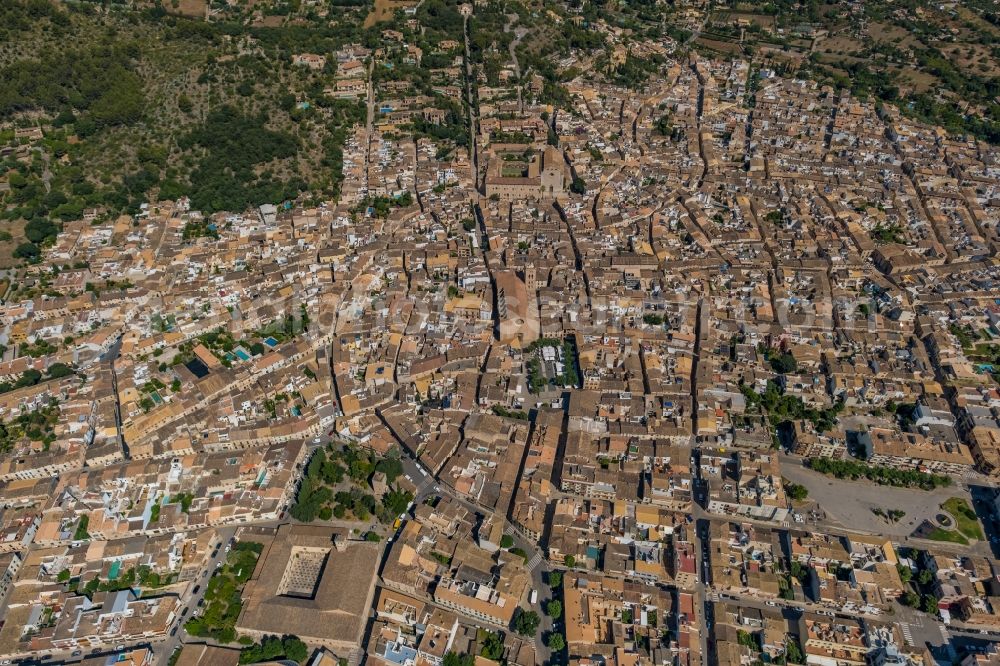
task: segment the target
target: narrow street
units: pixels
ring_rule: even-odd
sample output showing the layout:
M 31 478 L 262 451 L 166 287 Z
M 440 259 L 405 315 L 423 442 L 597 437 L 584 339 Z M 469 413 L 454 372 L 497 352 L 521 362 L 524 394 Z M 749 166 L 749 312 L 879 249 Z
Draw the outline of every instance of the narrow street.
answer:
M 366 196 L 370 190 L 369 169 L 371 161 L 371 145 L 373 132 L 375 113 L 375 99 L 373 81 L 374 63 L 375 61 L 373 57 L 368 63 L 367 82 L 367 91 L 366 95 L 367 105 L 366 127 L 365 134 L 365 154 L 363 178 L 364 180 L 364 192 Z
M 463 17 L 464 64 L 466 96 L 466 102 L 468 107 L 469 129 L 470 138 L 469 149 L 475 189 L 480 191 L 480 178 L 478 148 L 477 144 L 478 124 L 476 109 L 476 98 L 472 90 L 474 85 L 469 38 L 469 17 L 466 13 Z
M 507 14 L 510 21 L 505 27 L 505 32 L 509 32 L 513 29 L 515 37 L 509 45 L 509 54 L 513 64 L 517 86 L 517 91 L 518 107 L 519 113 L 524 113 L 523 96 L 523 87 L 522 74 L 516 53 L 517 48 L 523 38 L 528 32 L 527 28 L 521 27 L 514 28 L 520 18 L 517 14 Z
M 165 666 L 175 650 L 187 643 L 211 643 L 212 641 L 202 638 L 189 635 L 184 628 L 184 624 L 198 610 L 207 590 L 209 580 L 219 565 L 225 562 L 230 543 L 239 528 L 237 525 L 218 529 L 215 549 L 212 556 L 206 564 L 199 572 L 194 580 L 193 593 L 186 598 L 181 596 L 182 603 L 173 627 L 168 635 L 166 642 L 156 648 L 156 663 L 160 666 Z
M 130 459 L 127 443 L 124 438 L 122 423 L 120 395 L 118 390 L 117 375 L 115 363 L 120 352 L 123 338 L 119 337 L 106 353 L 101 358 L 102 361 L 106 361 L 110 368 L 112 383 L 112 387 L 115 403 L 114 407 L 115 413 L 115 423 L 118 441 L 125 459 Z

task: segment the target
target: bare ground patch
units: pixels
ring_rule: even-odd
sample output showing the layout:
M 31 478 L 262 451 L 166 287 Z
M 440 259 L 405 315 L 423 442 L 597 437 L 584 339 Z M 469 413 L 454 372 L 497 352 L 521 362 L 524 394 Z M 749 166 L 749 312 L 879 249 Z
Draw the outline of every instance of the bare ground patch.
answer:
M 397 9 L 403 9 L 414 6 L 417 2 L 410 0 L 375 0 L 374 8 L 368 15 L 364 22 L 364 27 L 367 28 L 372 26 L 379 22 L 391 19 Z
M 208 0 L 170 0 L 167 6 L 169 6 L 169 12 L 185 16 L 201 18 L 205 17 L 208 5 Z
M 12 241 L 0 241 L 0 269 L 10 268 L 21 263 L 21 260 L 13 257 L 13 253 L 17 246 L 26 241 L 23 231 L 25 222 L 22 220 L 13 221 L 7 222 L 0 226 L 0 231 L 6 231 L 12 235 Z

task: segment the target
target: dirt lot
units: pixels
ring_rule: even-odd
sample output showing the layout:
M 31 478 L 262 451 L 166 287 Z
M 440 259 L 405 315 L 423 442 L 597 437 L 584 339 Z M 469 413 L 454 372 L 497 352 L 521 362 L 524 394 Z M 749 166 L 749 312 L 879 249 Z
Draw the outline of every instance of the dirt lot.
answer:
M 995 59 L 991 58 L 991 50 L 979 44 L 948 44 L 940 46 L 941 50 L 960 69 L 984 76 L 993 77 L 1000 75 L 1000 69 Z
M 390 19 L 396 10 L 414 6 L 418 3 L 413 0 L 375 0 L 374 10 L 367 16 L 363 27 L 370 27 L 378 22 Z
M 932 74 L 911 68 L 902 68 L 898 73 L 900 82 L 911 87 L 913 91 L 918 93 L 925 92 L 937 86 L 938 80 Z
M 0 228 L 12 234 L 13 238 L 10 242 L 4 242 L 0 241 L 0 269 L 9 268 L 20 264 L 22 260 L 16 259 L 12 256 L 14 250 L 18 245 L 26 240 L 23 234 L 24 222 L 6 222 Z M 0 296 L 6 291 L 5 287 Z
M 823 52 L 819 56 L 819 62 L 823 64 L 842 68 L 849 65 L 860 62 L 865 63 L 869 62 L 866 59 L 848 55 L 835 55 Z
M 205 17 L 208 5 L 208 0 L 170 0 L 167 6 L 170 12 L 191 17 Z
M 699 44 L 707 48 L 723 53 L 731 54 L 736 53 L 741 53 L 742 49 L 739 44 L 700 37 L 695 41 Z
M 774 16 L 741 12 L 720 11 L 714 14 L 710 23 L 719 24 L 730 24 L 735 25 L 741 20 L 746 21 L 759 26 L 764 30 L 773 31 L 776 24 L 776 20 Z
M 877 36 L 879 41 L 891 43 L 901 48 L 911 48 L 919 46 L 920 42 L 916 39 L 905 29 L 899 26 L 888 23 L 875 22 L 870 25 L 868 29 L 868 35 Z
M 838 35 L 833 37 L 821 39 L 817 43 L 814 50 L 824 53 L 834 54 L 838 55 L 843 54 L 848 54 L 859 51 L 863 48 L 863 44 L 857 39 L 848 35 Z

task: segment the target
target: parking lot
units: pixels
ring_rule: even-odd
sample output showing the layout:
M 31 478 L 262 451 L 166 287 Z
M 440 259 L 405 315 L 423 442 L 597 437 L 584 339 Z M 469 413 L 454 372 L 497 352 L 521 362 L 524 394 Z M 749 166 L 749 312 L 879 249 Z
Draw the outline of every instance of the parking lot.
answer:
M 826 514 L 826 519 L 819 522 L 853 530 L 900 538 L 908 537 L 925 520 L 933 520 L 943 502 L 952 497 L 970 498 L 968 491 L 958 487 L 941 488 L 930 491 L 912 488 L 900 488 L 875 484 L 869 481 L 851 481 L 838 479 L 814 472 L 802 465 L 799 458 L 792 456 L 782 456 L 782 475 L 788 480 L 806 487 L 809 492 L 809 500 L 818 503 Z M 889 522 L 872 512 L 876 508 L 886 512 L 893 509 L 905 511 L 905 516 L 897 522 Z

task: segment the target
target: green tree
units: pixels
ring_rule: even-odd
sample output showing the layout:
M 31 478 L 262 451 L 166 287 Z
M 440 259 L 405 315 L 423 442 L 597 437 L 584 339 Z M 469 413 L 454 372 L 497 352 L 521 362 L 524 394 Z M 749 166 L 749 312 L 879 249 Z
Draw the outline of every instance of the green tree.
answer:
M 558 600 L 550 600 L 546 605 L 546 613 L 554 619 L 559 619 L 562 615 L 562 603 Z
M 797 369 L 797 362 L 793 355 L 787 351 L 783 353 L 769 356 L 769 361 L 774 371 L 780 374 L 794 373 Z
M 25 235 L 30 242 L 38 244 L 42 244 L 55 239 L 60 230 L 58 226 L 46 219 L 42 218 L 36 218 L 28 222 L 24 228 Z
M 555 632 L 549 634 L 546 640 L 547 645 L 553 652 L 561 652 L 565 647 L 565 640 L 562 634 Z
M 473 655 L 465 654 L 459 654 L 452 651 L 446 653 L 443 659 L 443 666 L 473 666 L 475 659 Z
M 397 455 L 392 455 L 379 461 L 375 466 L 375 470 L 385 474 L 387 483 L 392 484 L 397 478 L 403 474 L 403 469 L 402 464 Z
M 804 664 L 805 662 L 804 656 L 798 641 L 793 636 L 789 635 L 786 638 L 786 660 L 788 663 L 799 664 Z
M 791 482 L 785 485 L 785 489 L 788 496 L 795 501 L 802 501 L 808 497 L 808 489 L 802 485 Z
M 540 616 L 534 611 L 518 608 L 515 613 L 513 625 L 515 631 L 519 634 L 526 636 L 534 636 L 540 623 Z
M 301 664 L 307 660 L 308 656 L 308 650 L 306 644 L 296 637 L 290 636 L 284 638 L 282 642 L 285 657 Z
M 557 571 L 553 571 L 548 574 L 548 583 L 550 587 L 554 589 L 559 588 L 562 584 L 562 573 Z
M 564 563 L 566 567 L 573 568 L 576 566 L 576 558 L 572 555 L 566 555 L 564 558 Z
M 510 549 L 514 544 L 514 540 L 510 535 L 504 534 L 501 538 L 500 547 L 504 549 Z
M 31 260 L 40 256 L 41 252 L 38 246 L 30 242 L 25 242 L 18 245 L 15 249 L 13 255 L 15 258 L 19 258 Z
M 71 577 L 71 573 L 69 569 L 62 569 L 57 576 L 57 582 L 64 583 L 69 581 Z
M 68 365 L 64 363 L 58 362 L 51 365 L 47 370 L 47 374 L 52 378 L 63 378 L 74 374 L 74 370 Z
M 493 632 L 485 630 L 480 630 L 480 636 L 481 656 L 491 660 L 499 661 L 503 655 L 504 650 L 503 639 L 499 632 Z
M 91 538 L 88 531 L 89 521 L 89 516 L 83 514 L 78 523 L 74 535 L 74 540 L 85 540 Z

